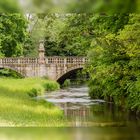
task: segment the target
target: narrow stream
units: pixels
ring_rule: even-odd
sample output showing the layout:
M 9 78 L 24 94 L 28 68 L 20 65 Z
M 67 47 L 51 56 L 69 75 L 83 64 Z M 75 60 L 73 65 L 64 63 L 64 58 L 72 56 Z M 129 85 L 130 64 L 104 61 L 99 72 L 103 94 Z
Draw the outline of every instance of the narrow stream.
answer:
M 88 87 L 84 86 L 80 86 L 82 87 L 71 87 L 67 89 L 62 89 L 59 91 L 46 94 L 45 99 L 49 102 L 53 103 L 54 104 L 64 111 L 64 114 L 67 121 L 68 126 L 76 127 L 103 126 L 103 127 L 110 126 L 120 127 L 125 126 L 140 126 L 140 120 L 135 117 L 136 116 L 131 115 L 127 112 L 121 110 L 115 107 L 114 108 L 112 103 L 108 103 L 103 100 L 92 100 L 88 95 Z

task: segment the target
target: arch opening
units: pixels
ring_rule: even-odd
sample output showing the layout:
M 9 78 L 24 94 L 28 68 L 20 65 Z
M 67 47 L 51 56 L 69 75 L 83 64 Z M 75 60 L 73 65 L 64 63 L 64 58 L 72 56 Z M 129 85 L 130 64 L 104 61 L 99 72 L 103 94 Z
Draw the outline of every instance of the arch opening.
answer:
M 24 78 L 24 76 L 16 70 L 12 68 L 6 67 L 0 67 L 0 77 L 6 77 L 19 78 Z
M 83 70 L 83 68 L 81 67 L 79 68 L 73 69 L 65 73 L 57 79 L 57 81 L 60 85 L 64 85 L 62 84 L 64 83 L 66 79 L 70 79 L 71 81 L 75 79 L 77 79 L 77 72 L 79 72 Z M 81 76 L 81 78 L 82 78 L 82 77 Z

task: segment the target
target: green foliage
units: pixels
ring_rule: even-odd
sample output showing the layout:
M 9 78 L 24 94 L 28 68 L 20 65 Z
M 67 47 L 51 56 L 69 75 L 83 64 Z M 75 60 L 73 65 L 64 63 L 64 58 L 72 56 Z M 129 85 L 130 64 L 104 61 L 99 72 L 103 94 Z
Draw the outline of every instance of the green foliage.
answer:
M 109 29 L 107 34 L 103 35 L 96 39 L 99 41 L 96 46 L 92 50 L 89 55 L 91 62 L 91 66 L 89 66 L 89 72 L 91 76 L 91 79 L 89 83 L 90 89 L 90 93 L 91 97 L 96 98 L 113 98 L 114 102 L 118 105 L 124 106 L 130 109 L 135 110 L 140 110 L 139 101 L 140 103 L 140 97 L 139 99 L 140 91 L 140 87 L 139 89 L 140 83 L 140 72 L 139 74 L 140 66 L 140 43 L 139 39 L 140 31 L 140 15 L 134 14 L 130 14 L 129 17 L 129 22 L 126 24 L 124 24 L 124 28 L 118 27 L 117 32 L 112 30 L 112 33 Z
M 26 30 L 27 26 L 26 20 L 24 18 L 21 14 L 15 13 L 17 14 L 0 14 L 0 56 L 3 57 L 3 56 L 8 57 L 20 56 L 23 55 L 23 51 L 24 47 L 23 47 L 26 40 L 27 34 Z
M 92 38 L 92 33 L 93 26 L 91 27 L 92 23 L 91 25 L 90 19 L 91 15 L 89 14 L 52 14 L 44 15 L 43 13 L 43 17 L 39 15 L 39 17 L 32 15 L 33 17 L 32 21 L 31 19 L 32 27 L 31 34 L 31 38 L 33 41 L 33 45 L 35 49 L 32 50 L 37 50 L 39 44 L 38 43 L 40 39 L 44 39 L 45 43 L 46 56 L 81 56 L 86 55 L 86 54 L 90 47 L 90 43 Z
M 23 56 L 28 57 L 33 57 L 37 56 L 37 54 L 38 48 L 35 48 L 35 47 L 32 40 L 30 35 L 29 34 L 28 32 L 26 35 L 25 43 L 24 41 L 23 48 Z
M 71 14 L 66 16 L 67 20 L 66 25 L 63 31 L 60 33 L 59 38 L 59 43 L 57 47 L 60 52 L 59 54 L 69 56 L 85 56 L 90 48 L 90 46 L 91 40 L 93 36 L 92 32 L 93 28 L 93 26 L 91 26 L 90 17 L 92 16 L 89 14 Z
M 40 14 L 34 15 L 36 14 L 32 14 L 28 17 L 31 17 L 29 21 L 30 25 L 30 31 L 31 39 L 33 44 L 30 46 L 33 46 L 32 51 L 30 54 L 36 54 L 37 56 L 37 49 L 39 44 L 39 40 L 40 40 L 44 39 L 45 43 L 46 56 L 85 56 L 90 48 L 95 45 L 93 45 L 93 39 L 102 34 L 106 34 L 107 30 L 112 30 L 116 33 L 118 28 L 123 28 L 123 25 L 128 22 L 128 16 L 124 15 L 115 15 L 108 18 L 106 15 L 101 16 L 92 14 Z M 103 26 L 100 26 L 99 22 L 103 22 Z M 102 30 L 104 27 L 104 31 Z
M 90 49 L 95 46 L 95 43 L 94 38 L 98 42 L 99 37 L 106 35 L 110 31 L 114 33 L 118 32 L 119 29 L 123 29 L 124 25 L 127 24 L 127 23 L 129 19 L 129 15 L 123 14 L 119 14 L 110 16 L 104 15 L 101 16 L 97 14 L 92 14 L 86 13 L 88 14 L 47 14 L 49 15 L 42 14 L 36 15 L 32 15 L 33 19 L 31 20 L 32 26 L 31 34 L 31 38 L 33 41 L 34 50 L 37 50 L 39 44 L 38 43 L 40 39 L 44 39 L 45 40 L 45 44 L 46 56 L 85 56 Z
M 128 13 L 137 12 L 139 11 L 139 7 L 137 5 L 139 4 L 139 0 L 133 0 L 135 1 L 129 0 L 124 0 L 126 1 L 118 0 L 108 0 L 110 1 L 102 0 L 89 0 L 79 1 L 75 1 L 71 0 L 71 4 L 70 2 L 69 6 L 67 10 L 71 12 L 82 13 L 100 13 L 104 14 L 106 13 L 110 15 L 111 14 Z
M 45 93 L 45 89 L 46 88 L 42 87 L 42 85 L 36 85 L 36 86 L 32 88 L 32 89 L 27 92 L 27 94 L 31 97 L 36 97 Z
M 7 77 L 18 78 L 22 78 L 22 75 L 10 69 L 0 69 L 0 77 Z
M 55 82 L 51 82 L 51 81 L 47 83 L 44 83 L 43 87 L 47 90 L 45 91 L 51 91 L 58 90 L 60 88 L 59 84 L 52 84 Z
M 74 0 L 59 0 L 58 2 L 50 0 L 32 0 L 33 7 L 29 6 L 25 8 L 29 8 L 27 9 L 31 11 L 33 10 L 37 10 L 34 12 L 39 13 L 57 13 L 59 10 L 59 13 L 107 13 L 111 14 L 118 13 L 130 13 L 139 11 L 139 0 L 124 0 L 126 1 L 120 0 L 80 0 L 82 1 Z
M 0 13 L 16 13 L 20 12 L 20 10 L 17 0 L 1 0 L 0 3 Z
M 70 79 L 66 79 L 63 84 L 62 86 L 63 88 L 68 87 L 69 87 L 71 83 Z

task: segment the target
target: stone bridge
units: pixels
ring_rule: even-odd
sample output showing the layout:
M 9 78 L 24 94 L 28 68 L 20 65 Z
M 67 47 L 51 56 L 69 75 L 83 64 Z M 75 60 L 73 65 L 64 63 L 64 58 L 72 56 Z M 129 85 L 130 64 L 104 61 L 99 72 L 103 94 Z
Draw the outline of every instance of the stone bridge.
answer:
M 86 62 L 88 61 L 86 57 L 61 57 L 57 56 L 49 57 L 45 57 L 45 51 L 43 43 L 40 43 L 39 52 L 39 57 L 37 58 L 28 58 L 24 57 L 14 58 L 1 58 L 0 61 L 0 68 L 6 68 L 11 69 L 15 71 L 25 77 L 43 77 L 45 76 L 49 78 L 50 79 L 60 82 L 64 81 L 72 72 L 83 68 Z

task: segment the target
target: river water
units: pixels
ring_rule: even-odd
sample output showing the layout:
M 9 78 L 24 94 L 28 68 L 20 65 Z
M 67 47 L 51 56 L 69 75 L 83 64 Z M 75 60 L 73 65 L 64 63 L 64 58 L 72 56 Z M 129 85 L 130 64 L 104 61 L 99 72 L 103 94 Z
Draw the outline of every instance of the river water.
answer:
M 136 116 L 129 113 L 118 108 L 113 106 L 113 103 L 108 103 L 103 100 L 98 99 L 94 100 L 89 98 L 88 91 L 88 87 L 86 86 L 81 86 L 77 87 L 71 87 L 67 89 L 60 89 L 62 90 L 56 92 L 52 92 L 48 94 L 46 94 L 45 98 L 47 101 L 52 103 L 59 107 L 62 111 L 63 110 L 67 125 L 71 127 L 86 128 L 88 129 L 88 132 L 92 131 L 92 136 L 95 132 L 97 137 L 102 136 L 104 136 L 100 139 L 107 140 L 117 140 L 121 139 L 126 140 L 132 139 L 130 140 L 140 140 L 140 121 Z M 107 138 L 103 137 L 107 135 Z M 89 133 L 88 136 L 90 135 Z

